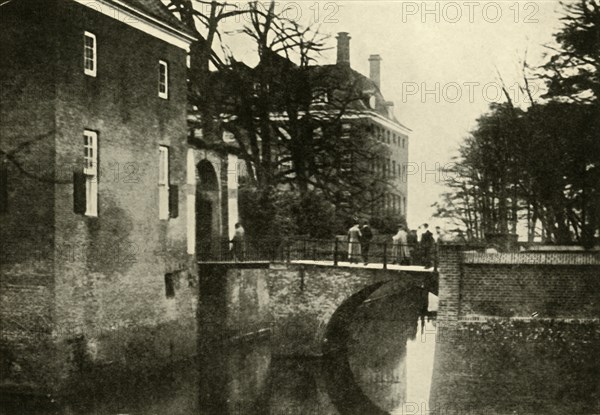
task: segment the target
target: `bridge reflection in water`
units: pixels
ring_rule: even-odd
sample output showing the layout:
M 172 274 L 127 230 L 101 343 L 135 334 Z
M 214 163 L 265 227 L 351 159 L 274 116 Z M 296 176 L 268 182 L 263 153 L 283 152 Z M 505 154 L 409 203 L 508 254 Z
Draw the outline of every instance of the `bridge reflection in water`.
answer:
M 367 300 L 349 320 L 342 316 L 339 327 L 331 326 L 330 332 L 342 328 L 340 333 L 328 333 L 328 346 L 323 358 L 312 358 L 272 356 L 266 343 L 232 347 L 228 349 L 216 349 L 211 355 L 211 361 L 201 366 L 201 377 L 206 388 L 201 391 L 201 412 L 209 415 L 232 414 L 365 415 L 389 414 L 404 407 L 408 399 L 427 406 L 431 381 L 434 355 L 434 342 L 421 342 L 420 332 L 426 328 L 430 334 L 434 329 L 434 314 L 427 311 L 428 293 L 416 287 L 403 292 Z M 364 292 L 365 298 L 356 298 L 362 302 L 371 294 Z M 354 307 L 346 303 L 349 310 Z
M 0 415 L 36 414 L 85 415 L 131 414 L 148 415 L 158 414 L 181 415 L 298 415 L 387 414 L 398 408 L 416 393 L 427 397 L 433 359 L 433 351 L 428 343 L 420 343 L 418 334 L 423 323 L 430 327 L 435 323 L 423 315 L 427 308 L 427 296 L 416 288 L 402 293 L 379 297 L 366 302 L 359 308 L 344 337 L 347 345 L 337 345 L 337 353 L 320 358 L 286 357 L 272 355 L 268 339 L 226 346 L 214 343 L 198 362 L 175 366 L 156 377 L 140 378 L 107 379 L 92 392 L 54 403 L 26 400 L 19 402 L 7 402 L 0 404 Z
M 159 375 L 142 377 L 123 374 L 122 378 L 105 379 L 90 392 L 57 402 L 27 398 L 10 402 L 0 396 L 0 415 L 110 415 L 125 414 L 148 415 L 320 415 L 433 414 L 429 401 L 437 395 L 460 399 L 452 408 L 444 408 L 435 414 L 455 415 L 460 414 L 596 414 L 598 406 L 597 382 L 599 333 L 593 334 L 586 325 L 578 335 L 586 340 L 578 343 L 573 331 L 569 336 L 568 356 L 562 355 L 562 345 L 546 341 L 525 350 L 515 350 L 488 334 L 483 337 L 458 337 L 450 342 L 436 340 L 436 330 L 441 337 L 442 327 L 436 324 L 435 314 L 426 312 L 427 293 L 415 288 L 402 292 L 366 296 L 344 331 L 330 326 L 328 352 L 323 358 L 292 358 L 273 355 L 269 340 L 231 345 L 214 344 L 202 360 L 169 367 Z M 511 384 L 519 386 L 518 407 L 507 396 Z M 564 394 L 551 394 L 553 382 L 563 386 Z M 501 338 L 514 332 L 516 328 L 499 332 Z M 526 366 L 529 361 L 536 363 L 519 372 L 514 367 Z M 436 298 L 429 294 L 430 306 Z M 587 362 L 583 367 L 578 360 Z M 543 378 L 546 382 L 533 382 Z

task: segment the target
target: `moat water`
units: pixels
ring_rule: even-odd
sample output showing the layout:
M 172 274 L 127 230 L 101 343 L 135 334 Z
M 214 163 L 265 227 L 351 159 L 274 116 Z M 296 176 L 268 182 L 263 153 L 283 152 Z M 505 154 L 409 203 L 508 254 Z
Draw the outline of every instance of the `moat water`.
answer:
M 430 306 L 438 299 L 416 291 L 371 301 L 361 306 L 350 327 L 350 340 L 341 354 L 320 358 L 293 358 L 273 355 L 268 339 L 214 350 L 210 358 L 202 362 L 187 362 L 155 377 L 130 379 L 58 402 L 49 402 L 45 399 L 13 399 L 0 403 L 0 415 L 121 415 L 125 414 L 148 415 L 273 415 L 470 414 L 544 414 L 551 413 L 590 414 L 599 413 L 600 367 L 597 362 L 598 344 L 588 344 L 598 339 L 598 331 L 586 334 L 581 347 L 575 340 L 567 352 L 583 355 L 583 362 L 566 359 L 560 350 L 541 357 L 548 364 L 540 367 L 533 357 L 543 349 L 532 347 L 517 356 L 517 363 L 510 352 L 511 345 L 502 345 L 487 334 L 488 342 L 473 344 L 474 336 L 440 343 L 439 328 Z M 536 389 L 526 384 L 548 378 L 553 377 Z M 571 372 L 580 372 L 579 377 L 563 377 Z M 432 397 L 440 398 L 441 406 L 432 403 Z M 539 366 L 541 374 L 527 372 Z M 457 399 L 449 406 L 447 396 Z M 522 373 L 513 369 L 526 367 Z M 561 382 L 570 383 L 565 390 Z M 517 390 L 520 395 L 511 400 Z M 563 379 L 555 379 L 562 372 Z

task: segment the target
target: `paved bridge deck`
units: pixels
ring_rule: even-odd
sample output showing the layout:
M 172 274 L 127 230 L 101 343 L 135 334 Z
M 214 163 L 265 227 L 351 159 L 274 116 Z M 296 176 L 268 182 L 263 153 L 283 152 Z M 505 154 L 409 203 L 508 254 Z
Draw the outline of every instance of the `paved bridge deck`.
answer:
M 348 268 L 371 269 L 384 269 L 383 263 L 370 263 L 367 265 L 360 263 L 353 263 L 342 261 L 335 265 L 330 261 L 297 260 L 293 260 L 289 263 L 295 264 L 339 267 Z M 386 264 L 387 270 L 407 271 L 414 272 L 426 272 L 430 273 L 435 271 L 433 267 L 427 268 L 416 265 L 412 266 L 393 264 Z
M 383 263 L 370 263 L 367 265 L 360 263 L 352 263 L 345 261 L 339 261 L 336 266 L 332 261 L 298 260 L 292 260 L 288 262 L 278 261 L 200 261 L 199 265 L 221 265 L 239 268 L 266 268 L 273 263 L 285 263 L 297 265 L 304 265 L 323 266 L 339 268 L 375 269 L 373 270 L 382 269 L 393 270 L 397 271 L 416 272 L 430 273 L 435 272 L 434 267 L 426 268 L 423 266 L 414 265 L 410 266 L 406 265 L 391 264 L 387 264 L 385 269 Z

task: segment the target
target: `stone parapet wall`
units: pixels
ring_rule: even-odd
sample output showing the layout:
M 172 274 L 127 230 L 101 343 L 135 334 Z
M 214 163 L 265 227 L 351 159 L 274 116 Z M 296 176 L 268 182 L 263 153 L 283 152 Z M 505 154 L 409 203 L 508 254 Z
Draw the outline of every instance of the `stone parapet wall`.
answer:
M 521 264 L 526 265 L 600 265 L 600 253 L 594 252 L 569 253 L 557 252 L 530 252 L 508 253 L 490 253 L 464 252 L 462 256 L 464 264 L 496 264 L 517 265 Z
M 495 317 L 514 318 L 530 318 L 593 319 L 600 315 L 600 304 L 597 294 L 600 290 L 600 257 L 598 253 L 588 252 L 542 252 L 494 253 L 462 252 L 460 246 L 441 246 L 440 251 L 439 277 L 440 291 L 440 306 L 439 317 L 441 321 L 449 322 L 467 319 L 483 319 Z

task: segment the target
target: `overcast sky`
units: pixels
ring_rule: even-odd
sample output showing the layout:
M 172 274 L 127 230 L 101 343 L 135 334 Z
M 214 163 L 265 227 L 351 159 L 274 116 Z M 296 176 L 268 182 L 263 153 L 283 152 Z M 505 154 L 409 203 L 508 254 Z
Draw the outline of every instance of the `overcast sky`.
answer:
M 426 221 L 433 224 L 431 204 L 435 202 L 443 188 L 438 182 L 442 175 L 433 173 L 437 165 L 443 166 L 449 163 L 464 136 L 473 128 L 476 118 L 484 112 L 490 102 L 503 100 L 497 75 L 498 69 L 516 101 L 524 101 L 524 97 L 517 93 L 516 84 L 521 78 L 521 62 L 526 53 L 530 67 L 543 63 L 543 53 L 548 52 L 542 45 L 552 43 L 552 35 L 560 27 L 561 5 L 556 1 L 530 2 L 501 1 L 493 2 L 463 1 L 452 2 L 366 1 L 310 1 L 278 2 L 278 11 L 288 7 L 288 17 L 296 17 L 303 23 L 320 23 L 322 32 L 332 34 L 330 41 L 331 50 L 324 53 L 321 63 L 335 63 L 335 34 L 343 30 L 351 35 L 351 66 L 367 76 L 369 54 L 380 54 L 382 58 L 382 91 L 386 99 L 394 101 L 396 114 L 400 122 L 411 128 L 409 160 L 413 163 L 413 175 L 409 178 L 408 211 L 409 225 L 414 228 Z M 238 37 L 233 36 L 225 41 L 239 59 L 250 58 L 256 54 L 248 50 L 249 45 Z M 239 26 L 239 22 L 229 21 L 226 27 Z

